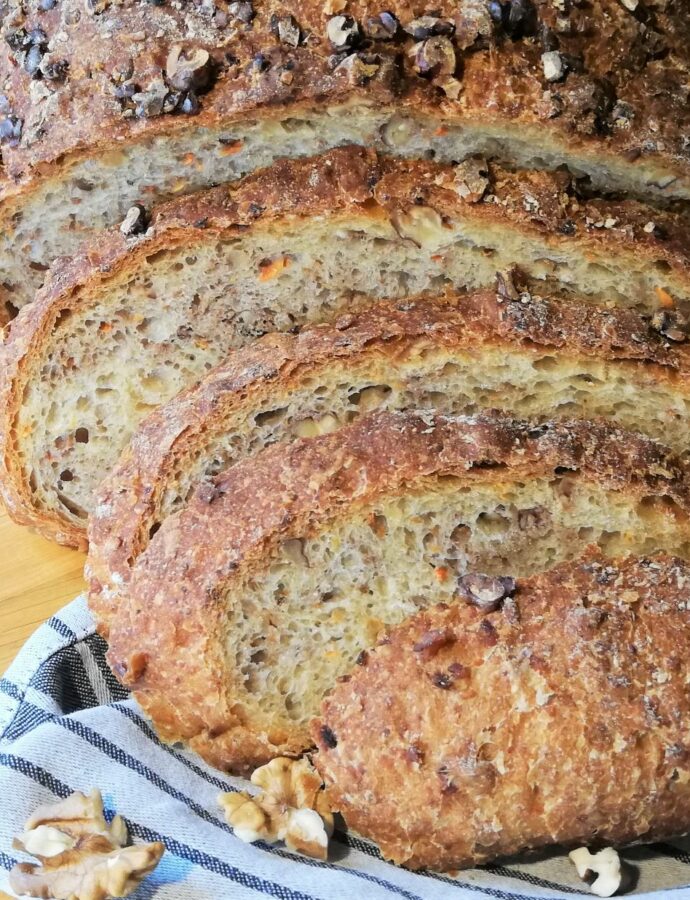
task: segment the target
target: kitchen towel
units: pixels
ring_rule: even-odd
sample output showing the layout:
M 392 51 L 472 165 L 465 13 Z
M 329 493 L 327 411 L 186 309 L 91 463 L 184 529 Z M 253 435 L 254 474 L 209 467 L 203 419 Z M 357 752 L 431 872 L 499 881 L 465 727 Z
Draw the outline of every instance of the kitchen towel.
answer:
M 247 788 L 243 779 L 224 776 L 181 748 L 161 744 L 136 704 L 109 671 L 105 658 L 106 644 L 96 633 L 83 596 L 73 601 L 34 633 L 0 682 L 0 888 L 9 893 L 8 873 L 16 861 L 32 861 L 28 856 L 12 849 L 12 840 L 36 807 L 96 786 L 102 791 L 108 819 L 118 812 L 124 817 L 134 842 L 161 840 L 167 849 L 159 865 L 132 896 L 138 900 L 219 900 L 265 896 L 282 900 L 432 900 L 524 900 L 592 896 L 564 853 L 548 853 L 529 861 L 509 862 L 448 875 L 411 873 L 383 861 L 374 845 L 350 833 L 335 831 L 327 864 L 289 853 L 282 845 L 246 844 L 235 838 L 216 803 L 219 792 Z M 632 896 L 690 900 L 690 841 L 628 849 L 623 855 L 629 866 Z

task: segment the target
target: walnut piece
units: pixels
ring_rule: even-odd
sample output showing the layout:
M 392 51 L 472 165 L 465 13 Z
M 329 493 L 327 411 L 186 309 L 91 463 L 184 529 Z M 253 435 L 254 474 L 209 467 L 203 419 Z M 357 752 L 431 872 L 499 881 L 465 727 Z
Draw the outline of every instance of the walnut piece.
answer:
M 497 610 L 505 599 L 513 594 L 517 588 L 514 578 L 503 576 L 492 576 L 479 573 L 468 573 L 458 578 L 458 594 L 468 602 L 476 606 L 483 612 L 491 612 Z
M 592 855 L 587 848 L 582 847 L 570 852 L 569 857 L 576 867 L 578 874 L 583 880 L 587 879 L 588 874 L 594 874 L 598 877 L 590 884 L 591 892 L 600 897 L 609 897 L 616 893 L 621 884 L 621 863 L 617 852 L 612 848 L 606 848 Z
M 489 169 L 486 159 L 480 158 L 470 158 L 456 165 L 454 172 L 454 185 L 459 196 L 468 203 L 477 203 L 482 199 L 489 185 Z
M 88 796 L 78 791 L 57 803 L 39 807 L 26 823 L 25 830 L 14 842 L 15 849 L 25 851 L 40 860 L 40 864 L 21 863 L 14 866 L 9 875 L 11 888 L 18 894 L 36 897 L 50 897 L 56 900 L 104 900 L 109 897 L 124 897 L 134 891 L 144 877 L 151 873 L 161 858 L 164 848 L 160 842 L 125 847 L 128 838 L 126 826 L 121 817 L 116 815 L 109 825 L 104 817 L 101 793 L 94 789 Z
M 129 208 L 125 217 L 120 226 L 120 232 L 127 237 L 142 234 L 148 229 L 148 216 L 145 208 L 140 204 L 136 204 Z
M 246 842 L 263 840 L 271 843 L 282 840 L 288 848 L 314 858 L 326 860 L 328 851 L 328 841 L 333 829 L 333 818 L 326 800 L 321 779 L 306 758 L 296 760 L 280 757 L 254 771 L 251 782 L 262 790 L 253 796 L 246 792 L 223 793 L 217 799 L 225 814 L 226 820 L 233 828 L 236 837 Z
M 566 73 L 566 67 L 564 59 L 558 51 L 552 50 L 542 54 L 541 59 L 545 79 L 549 82 L 555 82 L 561 80 Z
M 435 209 L 423 205 L 413 206 L 406 210 L 401 209 L 395 210 L 391 213 L 391 223 L 401 238 L 414 242 L 418 247 L 433 250 L 450 243 L 452 236 L 444 226 L 441 216 Z

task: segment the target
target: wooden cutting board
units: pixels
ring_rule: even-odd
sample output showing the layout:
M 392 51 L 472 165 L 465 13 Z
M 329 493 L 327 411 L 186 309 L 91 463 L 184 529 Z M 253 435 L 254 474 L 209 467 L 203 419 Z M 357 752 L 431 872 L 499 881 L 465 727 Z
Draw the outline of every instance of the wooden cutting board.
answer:
M 85 554 L 58 546 L 12 523 L 4 510 L 0 506 L 0 544 L 4 549 L 0 557 L 0 675 L 4 672 L 28 636 L 43 622 L 84 588 L 82 572 L 85 558 Z M 0 900 L 11 899 L 0 890 Z
M 0 675 L 4 672 L 27 637 L 44 621 L 84 589 L 83 570 L 85 555 L 77 551 L 60 547 L 11 522 L 4 509 L 0 506 L 0 546 L 4 547 L 0 559 Z
M 0 675 L 4 672 L 28 636 L 44 621 L 78 594 L 85 587 L 82 573 L 85 557 L 83 553 L 60 547 L 12 523 L 4 510 L 0 506 L 0 544 L 4 549 L 0 557 Z M 0 900 L 11 899 L 0 890 Z

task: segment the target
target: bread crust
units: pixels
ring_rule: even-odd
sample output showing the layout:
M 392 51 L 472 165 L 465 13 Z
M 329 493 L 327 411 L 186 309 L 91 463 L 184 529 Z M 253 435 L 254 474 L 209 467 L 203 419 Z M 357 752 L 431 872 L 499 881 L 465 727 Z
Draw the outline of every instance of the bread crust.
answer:
M 245 406 L 252 412 L 262 397 L 289 395 L 307 376 L 315 378 L 335 359 L 356 361 L 362 354 L 381 355 L 392 365 L 429 341 L 450 355 L 470 347 L 517 349 L 537 352 L 545 347 L 563 350 L 568 357 L 591 356 L 609 360 L 645 363 L 635 372 L 642 381 L 673 385 L 678 391 L 690 391 L 690 349 L 684 344 L 671 345 L 643 316 L 628 310 L 604 310 L 585 304 L 565 303 L 523 294 L 520 300 L 507 300 L 489 291 L 401 301 L 381 302 L 355 315 L 342 316 L 331 325 L 316 326 L 296 335 L 270 334 L 232 355 L 205 378 L 149 415 L 137 430 L 112 473 L 104 480 L 89 524 L 87 573 L 90 587 L 90 602 L 104 630 L 117 607 L 118 591 L 113 580 L 127 584 L 136 559 L 144 550 L 177 461 L 222 432 L 228 416 Z
M 225 235 L 240 235 L 248 228 L 272 228 L 323 215 L 346 221 L 349 215 L 394 221 L 407 211 L 424 207 L 442 218 L 469 219 L 492 228 L 513 228 L 558 247 L 576 239 L 584 252 L 595 257 L 631 254 L 671 273 L 690 288 L 690 234 L 680 213 L 654 212 L 655 231 L 645 230 L 651 211 L 646 205 L 631 201 L 585 201 L 567 193 L 569 179 L 561 173 L 524 172 L 519 179 L 499 167 L 491 166 L 489 193 L 474 203 L 457 194 L 454 167 L 384 158 L 371 151 L 349 146 L 309 160 L 284 160 L 229 187 L 224 186 L 162 205 L 153 215 L 151 226 L 143 236 L 126 238 L 117 227 L 102 233 L 72 258 L 57 262 L 34 302 L 23 309 L 12 324 L 0 353 L 0 489 L 13 518 L 66 545 L 85 547 L 85 532 L 65 517 L 33 507 L 30 488 L 22 469 L 15 423 L 25 385 L 36 376 L 43 350 L 62 317 L 92 299 L 109 279 L 124 278 L 136 271 L 140 260 L 160 250 Z M 602 227 L 608 220 L 617 222 L 615 227 Z M 668 277 L 660 273 L 660 284 Z
M 329 695 L 311 731 L 319 750 L 314 759 L 335 809 L 341 810 L 349 826 L 378 843 L 386 859 L 414 868 L 446 869 L 469 866 L 556 843 L 567 846 L 648 842 L 685 834 L 689 828 L 690 746 L 685 725 L 690 710 L 686 687 L 690 641 L 690 615 L 687 602 L 690 568 L 685 561 L 665 556 L 608 561 L 595 554 L 518 582 L 515 595 L 497 611 L 486 613 L 464 601 L 430 608 L 393 629 Z M 428 652 L 419 652 L 429 635 L 443 635 Z
M 350 67 L 334 68 L 348 53 L 337 54 L 327 37 L 327 25 L 339 5 L 302 0 L 287 7 L 273 0 L 254 5 L 251 23 L 236 21 L 223 1 L 209 7 L 100 0 L 87 8 L 78 0 L 61 0 L 51 10 L 38 11 L 11 0 L 2 31 L 8 40 L 20 29 L 45 31 L 44 49 L 50 60 L 69 64 L 61 77 L 37 81 L 27 69 L 23 52 L 3 43 L 0 59 L 0 84 L 7 99 L 2 110 L 22 120 L 21 139 L 3 145 L 4 203 L 75 159 L 115 146 L 195 127 L 230 127 L 248 116 L 275 116 L 307 106 L 322 110 L 349 103 L 388 105 L 450 124 L 505 125 L 538 144 L 551 140 L 557 149 L 597 161 L 614 160 L 674 180 L 670 193 L 689 196 L 687 80 L 690 30 L 684 0 L 649 1 L 633 13 L 615 0 L 595 0 L 584 9 L 535 0 L 527 20 L 514 27 L 493 22 L 486 3 L 438 0 L 433 13 L 454 26 L 458 98 L 415 72 L 413 39 L 399 29 L 396 41 L 367 41 L 356 49 L 378 65 L 373 74 L 350 74 Z M 124 82 L 146 92 L 163 75 L 170 50 L 177 45 L 208 50 L 214 62 L 213 79 L 199 96 L 199 115 L 165 114 L 140 118 L 125 111 L 114 90 Z M 301 33 L 297 47 L 280 41 L 271 18 L 291 14 Z M 566 62 L 566 73 L 554 82 L 547 79 L 541 56 L 556 46 Z M 424 11 L 404 0 L 394 0 L 388 7 L 405 26 Z M 362 25 L 380 9 L 360 0 L 352 0 L 345 11 Z
M 240 700 L 244 677 L 228 663 L 228 633 L 224 594 L 250 569 L 256 574 L 280 542 L 296 536 L 305 537 L 339 517 L 346 517 L 387 496 L 396 496 L 444 475 L 473 479 L 500 479 L 534 478 L 564 467 L 615 491 L 672 498 L 677 505 L 663 514 L 675 517 L 690 513 L 690 472 L 687 466 L 654 442 L 608 425 L 577 420 L 532 424 L 497 415 L 450 418 L 429 414 L 379 412 L 362 417 L 338 433 L 269 448 L 255 458 L 240 462 L 215 479 L 211 488 L 198 492 L 185 509 L 167 519 L 137 563 L 126 596 L 110 626 L 109 661 L 118 677 L 129 686 L 165 741 L 184 740 L 214 766 L 242 772 L 278 754 L 297 755 L 310 744 L 306 727 L 273 727 L 255 720 Z

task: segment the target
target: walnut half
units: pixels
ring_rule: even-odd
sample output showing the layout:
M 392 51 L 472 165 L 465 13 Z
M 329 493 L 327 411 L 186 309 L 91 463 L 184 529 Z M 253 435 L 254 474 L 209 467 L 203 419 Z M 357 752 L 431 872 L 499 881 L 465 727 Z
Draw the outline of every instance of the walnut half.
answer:
M 14 840 L 13 846 L 41 860 L 39 864 L 20 863 L 14 866 L 9 875 L 10 885 L 17 894 L 60 900 L 105 900 L 109 897 L 125 897 L 137 888 L 142 879 L 153 871 L 164 851 L 163 844 L 158 842 L 125 847 L 128 838 L 126 826 L 121 817 L 116 815 L 109 825 L 104 817 L 102 798 L 99 790 L 94 790 L 87 796 L 77 791 L 58 803 L 42 806 L 26 822 L 25 831 Z
M 333 829 L 333 818 L 325 798 L 321 779 L 306 758 L 296 760 L 280 757 L 254 771 L 250 779 L 262 792 L 253 796 L 246 792 L 223 793 L 218 799 L 227 821 L 233 828 L 236 837 L 249 843 L 262 840 L 272 843 L 283 839 L 288 848 L 314 858 L 326 860 L 328 851 L 328 841 Z

